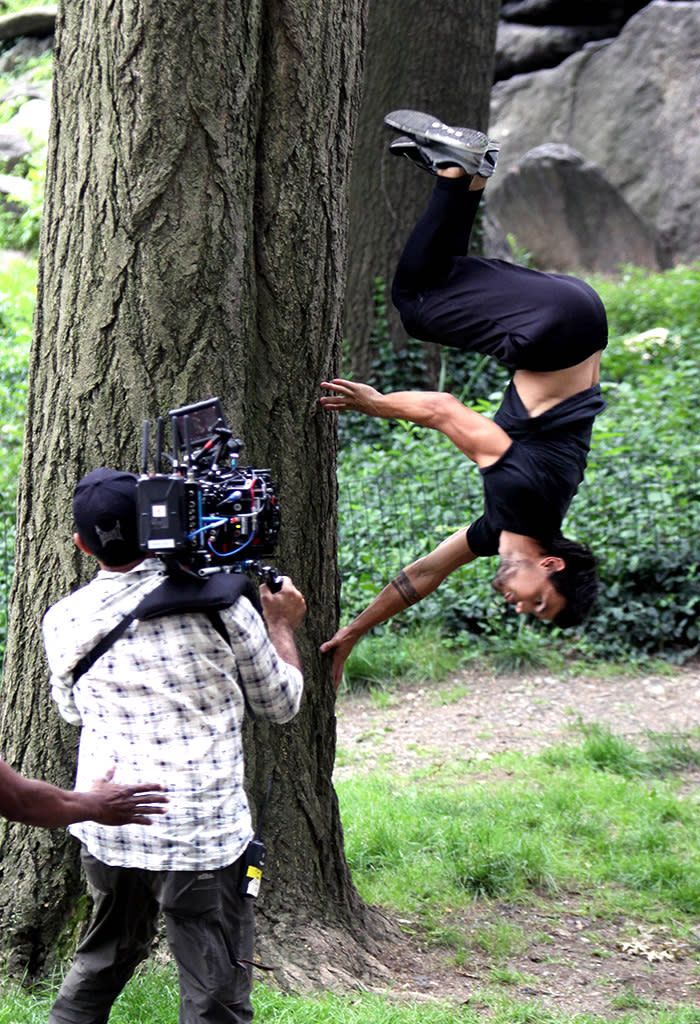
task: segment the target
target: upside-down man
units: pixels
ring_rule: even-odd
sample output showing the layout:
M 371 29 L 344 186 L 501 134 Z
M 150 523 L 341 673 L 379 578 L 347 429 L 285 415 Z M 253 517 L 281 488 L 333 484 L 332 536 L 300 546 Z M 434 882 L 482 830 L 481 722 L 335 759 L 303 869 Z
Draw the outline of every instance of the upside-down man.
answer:
M 400 110 L 385 117 L 386 126 L 400 133 L 389 148 L 438 177 L 428 207 L 411 233 L 398 264 L 391 295 L 407 331 L 415 338 L 492 356 L 514 374 L 493 421 L 464 406 L 455 396 L 440 392 L 403 392 L 384 395 L 367 385 L 342 379 L 323 382 L 322 406 L 331 411 L 358 411 L 370 416 L 404 419 L 442 432 L 478 467 L 484 480 L 484 513 L 402 571 L 357 618 L 322 645 L 321 651 L 333 653 L 333 680 L 339 686 L 345 661 L 356 642 L 372 628 L 428 595 L 454 570 L 480 556 L 500 555 L 500 564 L 492 584 L 519 613 L 530 613 L 564 627 L 580 623 L 588 613 L 599 591 L 594 558 L 588 548 L 562 536 L 561 524 L 585 471 L 594 418 L 604 407 L 598 382 L 601 352 L 607 345 L 607 320 L 601 300 L 591 287 L 577 278 L 531 270 L 505 261 L 467 256 L 469 237 L 486 181 L 494 169 L 499 145 L 477 131 L 446 126 L 429 115 Z

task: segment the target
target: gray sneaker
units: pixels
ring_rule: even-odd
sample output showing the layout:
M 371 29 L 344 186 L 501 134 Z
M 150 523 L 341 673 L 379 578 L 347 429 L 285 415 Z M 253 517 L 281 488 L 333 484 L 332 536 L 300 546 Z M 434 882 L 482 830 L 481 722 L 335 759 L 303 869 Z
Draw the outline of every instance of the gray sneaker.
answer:
M 435 174 L 439 168 L 453 166 L 465 166 L 462 162 L 436 145 L 421 146 L 413 139 L 407 136 L 399 136 L 390 143 L 390 152 L 394 155 L 406 157 L 422 169 Z M 496 165 L 499 148 L 499 143 L 493 140 L 489 140 L 487 149 L 483 156 L 477 172 L 472 172 L 486 179 L 492 175 Z
M 420 147 L 415 140 L 406 136 L 399 136 L 391 141 L 389 148 L 392 155 L 400 156 L 404 156 L 409 159 L 420 168 L 434 174 L 436 173 L 437 169 L 432 159 L 430 154 L 424 147 Z
M 412 110 L 398 110 L 390 113 L 384 118 L 384 122 L 388 127 L 414 139 L 419 146 L 427 147 L 444 158 L 452 158 L 452 165 L 460 166 L 469 174 L 476 174 L 487 151 L 489 142 L 487 136 L 482 132 L 467 128 L 448 126 L 431 115 Z M 450 166 L 446 163 L 442 166 Z
M 489 139 L 488 146 L 483 158 L 479 169 L 477 173 L 480 177 L 488 178 L 494 173 L 496 166 L 500 147 L 500 143 L 495 140 Z

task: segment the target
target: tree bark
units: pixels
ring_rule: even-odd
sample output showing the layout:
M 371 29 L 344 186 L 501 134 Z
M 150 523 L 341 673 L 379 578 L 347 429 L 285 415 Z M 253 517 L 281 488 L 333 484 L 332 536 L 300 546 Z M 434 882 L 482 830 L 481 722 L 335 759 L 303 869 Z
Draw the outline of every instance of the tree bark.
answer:
M 249 788 L 255 804 L 274 768 L 271 805 L 265 817 L 269 867 L 260 903 L 263 950 L 280 964 L 280 976 L 298 981 L 319 971 L 303 944 L 321 920 L 344 935 L 349 975 L 354 971 L 352 935 L 366 945 L 375 920 L 356 895 L 345 860 L 339 812 L 331 780 L 335 742 L 334 692 L 317 646 L 335 630 L 338 612 L 335 531 L 336 503 L 334 425 L 318 406 L 318 382 L 337 370 L 345 261 L 347 185 L 361 70 L 365 0 L 319 5 L 317 0 L 254 0 L 239 9 L 217 0 L 88 0 L 60 5 L 57 23 L 52 124 L 18 521 L 17 559 L 12 595 L 0 741 L 5 757 L 22 772 L 70 786 L 75 762 L 76 731 L 60 722 L 50 700 L 39 629 L 44 609 L 92 574 L 71 543 L 71 494 L 81 474 L 101 464 L 138 471 L 141 423 L 178 405 L 219 395 L 233 431 L 245 439 L 245 463 L 273 468 L 284 518 L 277 562 L 306 595 L 309 611 L 299 637 L 307 684 L 302 710 L 295 722 L 281 729 L 257 723 L 248 729 Z M 78 894 L 77 843 L 62 833 L 3 825 L 0 885 L 1 930 L 11 970 L 32 972 L 51 963 L 57 938 L 73 914 Z
M 371 5 L 362 104 L 354 150 L 350 195 L 350 224 L 348 277 L 345 310 L 345 330 L 351 367 L 360 380 L 366 378 L 376 353 L 369 341 L 374 319 L 374 282 L 379 277 L 390 287 L 398 257 L 411 229 L 427 201 L 433 183 L 432 178 L 389 153 L 388 142 L 396 135 L 383 128 L 383 115 L 394 109 L 417 109 L 430 113 L 451 124 L 487 130 L 500 0 L 432 0 L 393 1 Z M 388 303 L 388 329 L 393 346 L 400 348 L 407 337 L 395 309 Z M 435 367 L 435 346 L 428 349 Z

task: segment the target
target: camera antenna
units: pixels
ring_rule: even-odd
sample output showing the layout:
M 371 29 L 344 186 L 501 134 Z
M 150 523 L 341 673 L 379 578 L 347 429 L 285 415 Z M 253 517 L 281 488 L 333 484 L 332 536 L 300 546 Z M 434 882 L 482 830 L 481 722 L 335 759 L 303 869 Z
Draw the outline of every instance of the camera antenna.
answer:
M 189 418 L 185 417 L 183 422 L 184 432 L 184 440 L 186 463 L 188 474 L 192 474 L 193 472 L 192 456 L 190 435 L 189 422 Z
M 155 460 L 155 472 L 159 475 L 162 471 L 162 457 L 163 435 L 163 416 L 158 416 L 156 424 Z
M 148 476 L 148 459 L 149 437 L 149 421 L 144 419 L 142 429 L 142 445 L 141 472 L 143 476 Z

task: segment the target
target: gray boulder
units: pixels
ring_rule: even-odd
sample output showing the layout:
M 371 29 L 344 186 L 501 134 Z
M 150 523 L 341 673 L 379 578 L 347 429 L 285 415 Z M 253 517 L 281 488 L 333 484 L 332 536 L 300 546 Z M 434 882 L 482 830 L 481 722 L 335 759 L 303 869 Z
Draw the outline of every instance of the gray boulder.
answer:
M 684 0 L 656 0 L 629 20 L 618 37 L 608 41 L 591 44 L 555 68 L 520 76 L 493 86 L 490 133 L 502 142 L 499 170 L 489 186 L 492 203 L 505 180 L 506 174 L 529 151 L 547 143 L 564 143 L 598 166 L 638 216 L 656 232 L 663 249 L 674 262 L 690 262 L 700 257 L 700 135 L 697 124 L 700 89 L 700 3 Z M 504 223 L 504 229 L 518 236 L 518 224 Z
M 8 174 L 0 174 L 0 197 L 1 205 L 6 209 L 14 213 L 19 214 L 32 202 L 34 191 L 32 183 L 26 179 Z
M 10 172 L 23 159 L 29 156 L 32 151 L 32 147 L 25 137 L 17 131 L 9 131 L 4 127 L 0 132 L 0 171 Z
M 628 18 L 645 6 L 647 0 L 504 0 L 501 11 L 501 19 L 536 25 L 606 25 L 610 35 L 616 34 Z
M 538 26 L 501 21 L 498 26 L 495 59 L 494 80 L 499 81 L 509 78 L 513 75 L 555 66 L 589 42 L 599 40 L 610 33 L 596 26 Z
M 0 59 L 0 75 L 19 75 L 30 61 L 40 58 L 45 53 L 53 50 L 53 36 L 44 38 L 30 37 L 19 38 L 16 43 L 8 48 L 3 47 Z
M 663 263 L 656 235 L 628 205 L 619 191 L 607 181 L 601 169 L 566 145 L 549 143 L 530 151 L 503 176 L 498 190 L 488 193 L 488 209 L 500 224 L 513 225 L 513 234 L 519 246 L 528 251 L 537 268 L 573 272 L 589 271 L 615 275 L 623 264 L 633 264 L 661 270 Z
M 0 16 L 0 40 L 4 41 L 28 36 L 45 37 L 54 35 L 57 12 L 57 6 L 46 6 L 34 8 L 28 8 Z
M 4 127 L 7 132 L 23 135 L 36 145 L 40 145 L 48 142 L 51 112 L 51 105 L 49 100 L 37 97 L 28 100 L 20 105 L 16 113 L 7 123 Z

